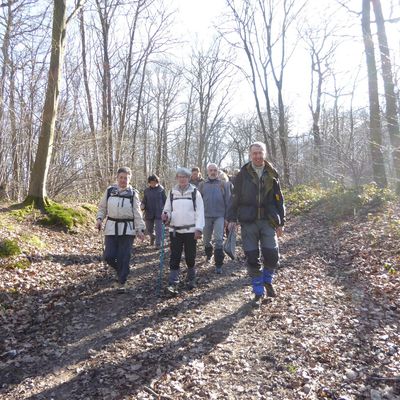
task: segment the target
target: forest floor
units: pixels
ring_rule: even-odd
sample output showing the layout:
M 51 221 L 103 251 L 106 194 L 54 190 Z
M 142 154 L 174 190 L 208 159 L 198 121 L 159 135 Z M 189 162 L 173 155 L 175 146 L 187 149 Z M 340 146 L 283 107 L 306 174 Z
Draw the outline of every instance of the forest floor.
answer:
M 101 261 L 102 238 L 90 230 L 69 234 L 36 225 L 31 221 L 17 222 L 4 207 L 0 213 L 0 237 L 32 235 L 46 243 L 41 250 L 34 246 L 23 251 L 32 263 L 27 269 L 0 269 L 0 399 L 284 399 L 400 399 L 400 207 L 393 204 L 383 211 L 367 212 L 334 224 L 317 210 L 289 219 L 281 245 L 282 261 L 275 280 L 277 297 L 267 302 L 258 311 L 251 307 L 252 294 L 241 249 L 237 261 L 227 261 L 222 275 L 215 275 L 213 265 L 205 263 L 202 247 L 198 246 L 199 287 L 191 291 L 184 290 L 176 297 L 156 296 L 156 290 L 160 254 L 146 243 L 135 244 L 134 261 L 125 294 L 113 287 L 115 276 Z

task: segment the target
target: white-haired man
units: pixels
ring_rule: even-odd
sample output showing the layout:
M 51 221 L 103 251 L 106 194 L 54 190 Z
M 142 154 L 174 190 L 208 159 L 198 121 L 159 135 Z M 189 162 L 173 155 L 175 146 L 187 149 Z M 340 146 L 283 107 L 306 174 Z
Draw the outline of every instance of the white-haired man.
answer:
M 252 281 L 254 295 L 253 306 L 259 307 L 266 293 L 270 297 L 274 297 L 275 293 L 272 283 L 274 272 L 279 262 L 279 256 L 278 237 L 282 235 L 285 218 L 285 208 L 277 171 L 269 162 L 265 160 L 266 150 L 264 143 L 256 142 L 250 145 L 250 161 L 242 167 L 236 178 L 232 198 L 232 203 L 228 217 L 229 224 L 227 229 L 235 229 L 237 220 L 241 226 L 242 245 L 247 259 L 248 271 Z M 263 264 L 260 260 L 260 246 L 263 257 Z
M 221 274 L 224 259 L 223 242 L 224 229 L 227 223 L 226 220 L 231 197 L 231 183 L 222 181 L 218 175 L 218 166 L 214 163 L 207 164 L 207 172 L 208 178 L 204 181 L 199 183 L 198 188 L 202 196 L 204 204 L 205 222 L 203 233 L 203 241 L 207 260 L 210 260 L 214 251 L 214 260 L 217 274 Z M 211 240 L 214 235 L 214 250 Z

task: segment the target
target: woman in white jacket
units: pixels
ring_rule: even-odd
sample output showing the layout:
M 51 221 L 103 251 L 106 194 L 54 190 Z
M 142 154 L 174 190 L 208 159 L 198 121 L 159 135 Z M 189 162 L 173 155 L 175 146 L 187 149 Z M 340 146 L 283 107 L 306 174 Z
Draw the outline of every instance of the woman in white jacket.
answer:
M 129 266 L 133 241 L 136 235 L 142 240 L 144 237 L 144 223 L 140 209 L 140 201 L 138 193 L 129 185 L 131 174 L 130 168 L 126 167 L 120 167 L 117 172 L 117 184 L 107 188 L 100 202 L 99 207 L 96 226 L 99 231 L 102 227 L 102 222 L 106 219 L 104 230 L 105 238 L 104 260 L 117 271 L 118 280 L 121 285 L 125 285 L 129 272 Z
M 185 259 L 188 270 L 187 273 L 187 285 L 189 289 L 193 289 L 196 285 L 195 279 L 196 277 L 195 267 L 196 249 L 196 240 L 201 238 L 204 225 L 204 210 L 203 201 L 200 193 L 189 181 L 192 172 L 186 168 L 178 168 L 176 175 L 177 183 L 170 192 L 167 197 L 164 208 L 162 218 L 164 222 L 169 224 L 170 242 L 170 270 L 168 286 L 168 292 L 176 295 L 179 282 L 179 269 L 183 248 L 185 253 Z

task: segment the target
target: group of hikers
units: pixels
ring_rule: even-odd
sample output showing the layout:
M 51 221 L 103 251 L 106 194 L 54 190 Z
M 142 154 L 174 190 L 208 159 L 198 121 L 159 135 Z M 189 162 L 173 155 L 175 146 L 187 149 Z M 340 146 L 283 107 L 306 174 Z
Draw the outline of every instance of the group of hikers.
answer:
M 131 250 L 134 238 L 143 240 L 146 234 L 150 236 L 150 245 L 163 251 L 163 230 L 168 226 L 170 251 L 169 270 L 167 293 L 177 295 L 180 282 L 180 266 L 183 252 L 187 268 L 186 285 L 188 289 L 196 288 L 196 255 L 197 241 L 202 238 L 207 261 L 214 257 L 216 275 L 222 273 L 224 258 L 223 242 L 225 232 L 235 231 L 240 223 L 242 244 L 252 285 L 254 296 L 252 302 L 254 307 L 259 307 L 266 296 L 275 298 L 275 291 L 272 285 L 274 274 L 279 262 L 279 252 L 278 239 L 282 234 L 285 221 L 285 207 L 276 169 L 267 161 L 265 143 L 255 142 L 249 146 L 249 160 L 231 179 L 213 163 L 207 164 L 207 179 L 202 179 L 199 167 L 191 168 L 179 167 L 176 171 L 176 183 L 167 194 L 156 175 L 148 176 L 148 185 L 141 200 L 137 191 L 130 186 L 131 170 L 127 167 L 118 168 L 116 184 L 108 187 L 101 199 L 97 216 L 96 228 L 100 231 L 105 220 L 104 231 L 105 239 L 104 260 L 117 271 L 119 285 L 123 286 L 128 278 Z

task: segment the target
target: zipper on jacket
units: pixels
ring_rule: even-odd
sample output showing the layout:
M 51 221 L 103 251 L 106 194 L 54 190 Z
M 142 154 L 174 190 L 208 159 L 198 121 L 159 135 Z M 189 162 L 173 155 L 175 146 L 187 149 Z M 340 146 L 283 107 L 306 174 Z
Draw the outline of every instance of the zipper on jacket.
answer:
M 258 219 L 261 219 L 261 177 L 259 178 L 258 187 L 259 191 L 258 196 L 259 194 L 258 201 Z

